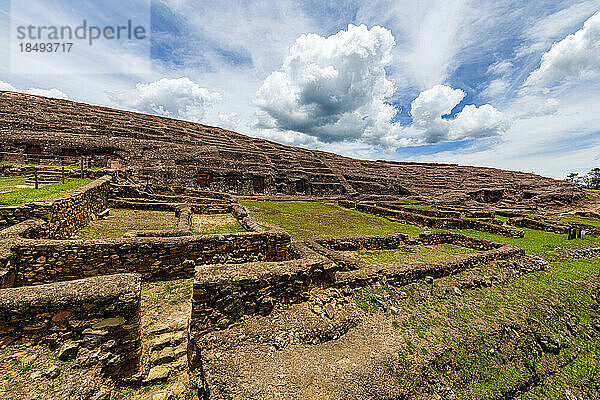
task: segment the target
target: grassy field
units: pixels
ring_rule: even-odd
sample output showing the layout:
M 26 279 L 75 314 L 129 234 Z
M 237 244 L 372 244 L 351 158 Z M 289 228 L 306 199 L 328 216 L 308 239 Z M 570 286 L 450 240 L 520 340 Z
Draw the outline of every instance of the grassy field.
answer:
M 256 219 L 265 222 L 280 225 L 296 239 L 314 238 L 319 237 L 377 235 L 395 233 L 403 233 L 411 235 L 415 235 L 423 231 L 420 227 L 390 221 L 384 218 L 371 215 L 337 206 L 314 201 L 241 201 Z
M 598 281 L 600 270 L 600 260 L 582 261 L 562 260 L 554 263 L 551 269 L 515 278 L 507 284 L 485 289 L 467 291 L 461 296 L 429 297 L 427 301 L 417 301 L 410 295 L 404 308 L 395 315 L 389 315 L 393 325 L 402 331 L 407 339 L 398 350 L 398 364 L 393 366 L 398 378 L 411 394 L 410 398 L 425 399 L 430 380 L 452 388 L 453 396 L 447 398 L 466 399 L 569 399 L 565 391 L 575 390 L 579 395 L 578 399 L 591 399 L 600 393 L 600 341 L 593 325 L 593 283 Z M 563 343 L 558 351 L 540 351 L 537 342 L 540 337 L 551 342 Z M 389 287 L 363 289 L 374 293 L 391 292 Z M 578 328 L 570 333 L 567 327 L 573 321 L 578 321 Z M 510 396 L 511 391 L 521 387 L 526 393 Z M 529 379 L 534 385 L 528 391 L 524 384 Z M 414 288 L 410 286 L 400 288 L 405 292 L 411 293 Z
M 38 189 L 28 188 L 17 189 L 13 191 L 4 193 L 0 193 L 0 205 L 16 205 L 59 197 L 76 188 L 83 186 L 92 181 L 88 179 L 81 179 L 77 178 L 67 180 L 64 184 L 60 183 L 42 186 Z
M 23 176 L 4 177 L 0 177 L 0 192 L 6 192 L 20 189 L 16 186 L 26 185 L 26 176 L 22 175 Z
M 474 250 L 460 246 L 449 244 L 442 244 L 438 245 L 403 246 L 393 250 L 363 250 L 343 252 L 344 254 L 368 263 L 381 266 L 390 265 L 402 265 L 411 264 L 417 262 L 423 262 L 434 261 L 455 255 L 474 252 Z
M 111 209 L 108 220 L 101 220 L 93 221 L 74 235 L 74 238 L 83 239 L 117 238 L 122 237 L 125 232 L 133 230 L 168 230 L 176 228 L 178 220 L 172 212 L 120 209 Z
M 595 218 L 587 217 L 571 216 L 573 217 L 565 217 L 561 218 L 561 220 L 566 221 L 571 221 L 578 222 L 598 227 L 600 227 L 600 220 Z
M 194 214 L 192 217 L 192 231 L 197 234 L 222 234 L 242 232 L 246 231 L 242 225 L 230 214 Z
M 510 238 L 499 235 L 483 232 L 471 230 L 451 230 L 451 231 L 464 234 L 466 235 L 508 244 L 512 244 L 524 248 L 527 254 L 536 255 L 543 255 L 553 251 L 557 247 L 563 248 L 566 247 L 595 247 L 600 246 L 600 238 L 585 235 L 582 239 L 571 240 L 567 240 L 567 235 L 564 235 L 524 228 L 525 234 L 524 238 Z

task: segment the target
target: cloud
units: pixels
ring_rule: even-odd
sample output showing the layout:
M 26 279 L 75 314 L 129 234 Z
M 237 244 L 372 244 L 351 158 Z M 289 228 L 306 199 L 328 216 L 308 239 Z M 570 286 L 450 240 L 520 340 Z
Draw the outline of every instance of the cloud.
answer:
M 0 81 L 0 90 L 21 92 L 24 93 L 41 96 L 55 98 L 63 99 L 67 99 L 67 95 L 63 92 L 55 88 L 49 89 L 31 88 L 27 90 L 19 90 L 15 88 L 12 84 L 2 81 Z
M 337 142 L 353 140 L 360 138 L 380 142 L 395 129 L 399 128 L 389 121 L 398 113 L 396 108 L 385 102 L 395 91 L 394 83 L 387 79 L 385 68 L 392 63 L 391 50 L 396 43 L 390 31 L 378 26 L 371 27 L 349 25 L 347 30 L 341 30 L 337 34 L 327 37 L 311 34 L 300 36 L 289 50 L 280 70 L 268 76 L 258 91 L 256 103 L 272 120 L 262 126 L 299 132 L 315 137 L 324 142 Z
M 556 99 L 551 97 L 535 95 L 523 95 L 513 100 L 513 101 L 509 107 L 509 111 L 514 118 L 525 119 L 555 114 L 559 111 L 559 101 Z
M 513 63 L 511 61 L 505 60 L 500 60 L 495 63 L 490 65 L 488 68 L 487 72 L 491 74 L 498 75 L 504 75 L 510 72 L 514 67 Z
M 562 179 L 570 172 L 588 170 L 594 166 L 600 153 L 599 138 L 600 115 L 596 110 L 600 109 L 600 81 L 596 82 L 583 82 L 569 90 L 557 92 L 556 98 L 549 99 L 528 97 L 514 104 L 507 112 L 523 112 L 522 116 L 515 115 L 510 128 L 502 135 L 502 141 L 494 143 L 488 147 L 461 148 L 414 157 L 415 161 L 432 162 L 452 162 L 462 164 L 486 166 L 531 172 Z M 533 102 L 532 108 L 545 107 L 546 101 L 548 113 L 542 111 L 534 113 L 526 109 Z M 577 101 L 583 98 L 586 101 Z
M 165 78 L 146 84 L 138 83 L 133 91 L 110 93 L 111 99 L 129 108 L 142 112 L 193 121 L 201 121 L 204 117 L 206 110 L 221 99 L 220 94 L 201 87 L 196 83 L 185 77 L 177 79 L 169 79 Z
M 430 89 L 422 92 L 411 104 L 411 113 L 413 117 L 413 126 L 420 130 L 426 142 L 432 143 L 497 136 L 503 133 L 509 126 L 509 121 L 502 113 L 489 104 L 478 107 L 474 105 L 467 105 L 452 118 L 441 118 L 450 114 L 454 108 L 462 101 L 466 94 L 464 91 L 443 85 L 437 85 Z
M 526 42 L 519 48 L 515 51 L 519 56 L 546 51 L 551 46 L 553 42 L 564 37 L 566 33 L 571 32 L 581 25 L 581 23 L 590 17 L 598 8 L 598 4 L 596 0 L 579 2 L 568 7 L 555 12 L 545 17 L 538 20 L 533 24 L 525 29 L 523 33 L 523 38 Z
M 63 92 L 55 88 L 49 89 L 50 90 L 42 89 L 32 88 L 28 90 L 27 89 L 26 93 L 36 95 L 54 98 L 63 99 L 67 99 L 67 95 Z
M 576 80 L 597 75 L 600 71 L 600 13 L 596 13 L 584 23 L 584 27 L 575 33 L 568 36 L 561 41 L 553 44 L 550 50 L 542 56 L 540 67 L 532 72 L 525 83 L 528 86 L 543 86 L 565 80 Z

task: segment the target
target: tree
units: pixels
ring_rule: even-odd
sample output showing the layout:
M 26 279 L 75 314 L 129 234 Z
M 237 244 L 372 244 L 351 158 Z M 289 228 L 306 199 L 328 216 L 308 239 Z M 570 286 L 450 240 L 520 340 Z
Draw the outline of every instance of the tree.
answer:
M 588 182 L 588 188 L 593 189 L 600 189 L 600 168 L 593 168 L 588 174 L 589 179 Z
M 577 173 L 569 173 L 565 179 L 566 181 L 574 183 L 578 183 L 578 182 L 580 179 L 579 174 Z

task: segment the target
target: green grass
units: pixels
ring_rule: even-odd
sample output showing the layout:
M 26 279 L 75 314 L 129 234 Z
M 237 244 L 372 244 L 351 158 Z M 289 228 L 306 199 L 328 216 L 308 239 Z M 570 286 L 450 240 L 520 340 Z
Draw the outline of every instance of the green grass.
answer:
M 172 212 L 153 211 L 145 210 L 111 209 L 108 220 L 99 220 L 93 221 L 74 235 L 74 238 L 85 239 L 118 238 L 122 237 L 125 232 L 133 230 L 168 230 L 177 228 L 178 220 Z
M 0 177 L 0 192 L 14 191 L 20 189 L 16 186 L 22 185 L 26 185 L 26 175 L 19 175 L 21 176 Z
M 247 232 L 242 225 L 238 223 L 231 223 L 227 224 L 220 225 L 211 229 L 199 230 L 194 233 L 203 234 L 225 234 L 232 233 Z
M 144 292 L 150 307 L 157 306 L 164 306 L 167 304 L 173 306 L 178 306 L 190 300 L 192 292 L 192 283 L 190 279 L 180 279 L 171 281 L 151 282 L 142 284 L 142 289 Z
M 423 231 L 420 227 L 390 221 L 384 218 L 337 206 L 314 201 L 241 201 L 255 218 L 260 221 L 280 225 L 296 239 L 314 238 L 319 237 L 377 235 L 395 233 L 403 233 L 411 235 L 416 235 Z
M 407 388 L 414 398 L 432 398 L 419 396 L 431 380 L 452 388 L 457 399 L 503 399 L 506 392 L 534 374 L 554 370 L 559 372 L 518 399 L 564 399 L 564 388 L 590 388 L 598 395 L 600 387 L 594 385 L 600 375 L 600 339 L 593 335 L 593 303 L 591 286 L 600 276 L 600 260 L 570 260 L 562 259 L 553 263 L 552 268 L 511 279 L 509 283 L 485 289 L 465 291 L 461 297 L 428 297 L 428 301 L 417 301 L 410 295 L 403 303 L 400 315 L 391 313 L 392 324 L 403 332 L 405 339 L 398 349 L 399 359 L 394 369 L 403 387 Z M 377 298 L 391 289 L 387 284 L 356 289 L 356 304 L 370 314 L 378 311 Z M 562 338 L 566 329 L 566 321 L 577 321 L 578 327 L 557 354 L 539 351 L 536 342 L 538 337 Z M 411 293 L 411 286 L 399 289 Z
M 195 234 L 226 234 L 231 233 L 246 232 L 243 226 L 230 214 L 215 214 L 211 215 L 203 214 L 197 214 L 192 216 L 192 229 Z
M 536 255 L 542 255 L 545 253 L 553 251 L 556 247 L 564 248 L 575 247 L 596 247 L 600 246 L 600 238 L 586 235 L 581 239 L 571 240 L 567 240 L 567 235 L 558 234 L 530 229 L 524 228 L 525 234 L 524 238 L 510 238 L 495 234 L 471 230 L 451 230 L 451 231 L 471 236 L 503 243 L 515 245 L 524 248 L 527 254 Z
M 83 186 L 92 181 L 89 179 L 81 179 L 77 178 L 67 180 L 64 184 L 60 183 L 42 186 L 39 189 L 29 188 L 18 189 L 7 193 L 0 193 L 0 205 L 17 205 L 35 201 L 45 200 L 59 197 L 66 194 L 73 189 Z
M 351 256 L 367 263 L 382 266 L 388 265 L 411 264 L 417 262 L 423 262 L 434 261 L 456 255 L 474 252 L 475 250 L 450 244 L 440 244 L 438 245 L 429 245 L 403 246 L 393 250 L 362 250 L 347 252 Z
M 561 220 L 566 221 L 571 221 L 578 222 L 598 227 L 600 227 L 600 220 L 595 218 L 589 217 L 571 216 L 573 217 L 562 217 Z
M 415 208 L 427 210 L 437 210 L 439 209 L 434 206 L 423 204 L 410 204 L 409 206 L 413 208 Z

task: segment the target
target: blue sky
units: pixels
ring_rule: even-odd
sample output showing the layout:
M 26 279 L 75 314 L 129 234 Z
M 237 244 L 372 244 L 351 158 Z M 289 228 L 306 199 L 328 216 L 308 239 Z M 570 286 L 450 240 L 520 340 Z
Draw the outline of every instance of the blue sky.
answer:
M 253 1 L 130 0 L 105 2 L 104 21 L 138 20 L 150 26 L 149 49 L 123 44 L 116 56 L 114 46 L 101 44 L 88 49 L 76 58 L 61 58 L 59 70 L 81 69 L 74 73 L 24 73 L 10 68 L 10 1 L 0 0 L 0 81 L 0 87 L 196 121 L 287 144 L 326 150 L 360 158 L 453 163 L 489 166 L 531 172 L 561 178 L 571 171 L 582 172 L 600 164 L 600 29 L 600 0 L 586 1 L 399 1 Z M 22 19 L 43 14 L 50 21 L 76 20 L 90 10 L 88 2 L 50 0 L 42 3 L 28 0 Z M 141 68 L 149 56 L 150 69 Z M 103 63 L 102 73 L 92 73 Z

